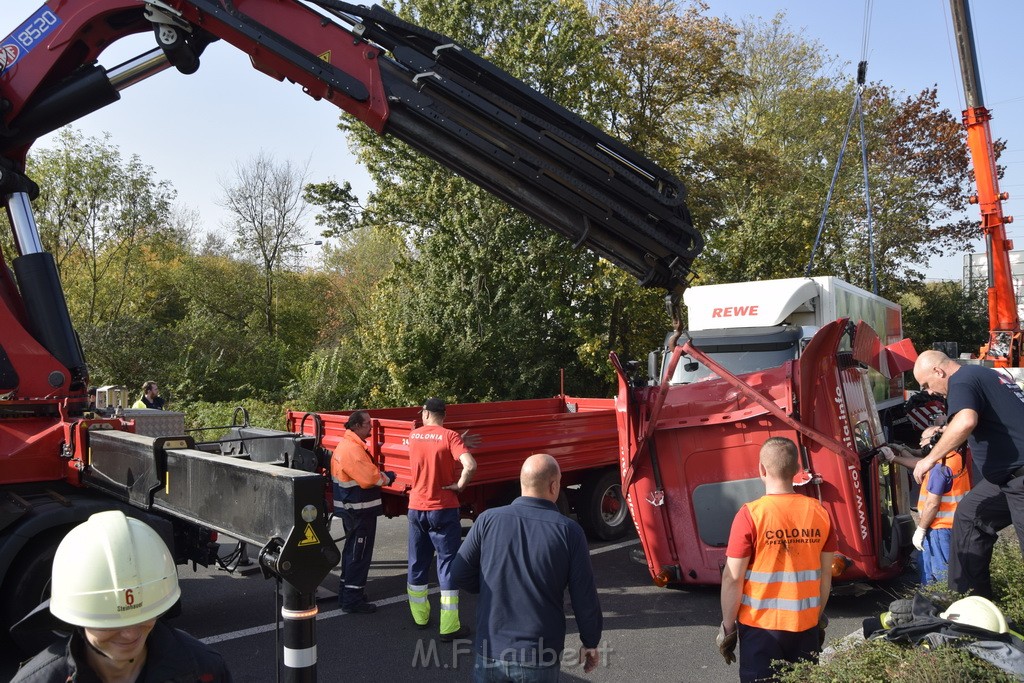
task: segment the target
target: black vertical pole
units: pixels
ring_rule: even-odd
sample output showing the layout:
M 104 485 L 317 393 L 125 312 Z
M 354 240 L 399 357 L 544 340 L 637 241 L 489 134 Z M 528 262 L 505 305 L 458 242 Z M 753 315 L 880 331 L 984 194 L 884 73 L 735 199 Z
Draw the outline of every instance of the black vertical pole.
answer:
M 315 599 L 315 593 L 304 593 L 285 580 L 281 584 L 282 605 L 281 614 L 283 621 L 283 659 L 284 669 L 283 682 L 288 683 L 317 683 L 317 654 L 315 620 L 318 610 Z

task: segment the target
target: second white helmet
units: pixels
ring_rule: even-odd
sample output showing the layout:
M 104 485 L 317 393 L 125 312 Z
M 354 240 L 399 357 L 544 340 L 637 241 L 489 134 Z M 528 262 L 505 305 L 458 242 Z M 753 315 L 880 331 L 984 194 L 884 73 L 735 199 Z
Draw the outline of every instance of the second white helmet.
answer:
M 953 602 L 946 611 L 940 614 L 941 618 L 999 633 L 1007 633 L 1008 629 L 1007 621 L 999 608 L 988 599 L 978 596 L 969 596 Z

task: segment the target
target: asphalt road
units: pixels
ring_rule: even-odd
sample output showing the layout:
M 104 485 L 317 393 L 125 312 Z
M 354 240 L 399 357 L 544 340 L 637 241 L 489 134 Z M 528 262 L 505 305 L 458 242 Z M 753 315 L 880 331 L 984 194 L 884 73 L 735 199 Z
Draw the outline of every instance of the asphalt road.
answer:
M 653 586 L 645 567 L 630 559 L 630 551 L 640 548 L 637 539 L 631 538 L 620 542 L 591 544 L 591 553 L 604 616 L 603 661 L 595 671 L 584 675 L 581 666 L 562 666 L 562 681 L 718 682 L 739 680 L 736 667 L 725 665 L 713 643 L 720 618 L 718 588 L 671 590 Z M 367 594 L 379 610 L 371 615 L 346 615 L 336 607 L 337 569 L 323 581 L 318 602 L 318 681 L 470 681 L 473 658 L 471 642 L 442 644 L 433 630 L 421 631 L 413 627 L 405 596 L 407 522 L 405 518 L 381 519 Z M 231 575 L 219 570 L 179 568 L 183 593 L 182 614 L 171 623 L 214 646 L 225 658 L 237 682 L 277 681 L 277 647 L 275 639 L 275 583 L 258 575 Z M 832 596 L 828 610 L 831 620 L 830 637 L 839 637 L 858 630 L 863 617 L 883 611 L 892 598 L 890 589 L 877 587 L 858 596 Z M 474 626 L 475 595 L 461 595 L 462 623 Z M 4 651 L 0 655 L 0 680 L 8 680 L 16 666 L 16 655 Z M 569 617 L 566 647 L 579 647 L 575 624 Z M 439 596 L 432 584 L 432 622 L 436 624 Z M 340 525 L 335 525 L 335 538 L 341 536 Z M 567 613 L 572 613 L 566 596 Z

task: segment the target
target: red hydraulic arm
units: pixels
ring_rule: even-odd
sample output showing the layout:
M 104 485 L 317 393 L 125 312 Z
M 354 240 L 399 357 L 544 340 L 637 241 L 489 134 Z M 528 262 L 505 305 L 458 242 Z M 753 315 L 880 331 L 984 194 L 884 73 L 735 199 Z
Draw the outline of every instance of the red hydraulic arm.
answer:
M 1009 193 L 999 191 L 997 171 L 989 122 L 992 116 L 983 101 L 968 0 L 950 0 L 964 87 L 966 106 L 963 116 L 977 187 L 977 195 L 970 197 L 970 202 L 979 204 L 981 212 L 981 228 L 986 241 L 986 250 L 988 257 L 988 306 L 990 333 L 989 343 L 980 350 L 982 357 L 1000 367 L 1020 367 L 1021 355 L 1021 329 L 1009 258 L 1014 243 L 1006 237 L 1005 224 L 1012 223 L 1012 216 L 1004 216 L 1001 202 L 1009 198 Z
M 412 25 L 378 6 L 368 8 L 334 0 L 51 0 L 0 45 L 0 155 L 20 163 L 34 139 L 118 99 L 118 91 L 170 65 L 187 74 L 199 69 L 199 56 L 208 43 L 222 39 L 248 54 L 255 68 L 277 79 L 295 82 L 310 96 L 332 102 L 380 133 L 397 137 L 581 245 L 585 245 L 637 277 L 645 285 L 679 293 L 690 277 L 689 265 L 704 246 L 684 204 L 685 188 L 673 175 L 443 35 Z M 154 30 L 159 49 L 109 71 L 95 63 L 103 49 L 125 35 Z M 218 125 L 207 121 L 179 125 Z
M 197 71 L 206 45 L 221 39 L 248 54 L 254 68 L 276 79 L 294 82 L 309 96 L 331 102 L 380 133 L 395 136 L 571 240 L 575 248 L 584 245 L 634 275 L 644 286 L 666 288 L 676 304 L 691 276 L 690 265 L 703 248 L 703 240 L 692 226 L 682 183 L 667 171 L 446 37 L 411 24 L 376 5 L 369 8 L 331 0 L 50 0 L 0 43 L 0 193 L 14 232 L 13 273 L 0 258 L 0 329 L 4 330 L 0 360 L 0 421 L 6 414 L 53 419 L 61 402 L 68 401 L 71 415 L 84 410 L 87 366 L 71 322 L 52 257 L 45 252 L 30 205 L 38 189 L 24 174 L 26 153 L 37 138 L 119 99 L 121 90 L 172 66 L 185 75 Z M 124 36 L 152 31 L 157 48 L 109 70 L 97 62 L 105 49 Z M 230 121 L 159 121 L 157 125 L 171 127 L 230 125 Z M 0 460 L 10 452 L 0 423 Z M 23 442 L 21 433 L 12 435 L 12 443 Z

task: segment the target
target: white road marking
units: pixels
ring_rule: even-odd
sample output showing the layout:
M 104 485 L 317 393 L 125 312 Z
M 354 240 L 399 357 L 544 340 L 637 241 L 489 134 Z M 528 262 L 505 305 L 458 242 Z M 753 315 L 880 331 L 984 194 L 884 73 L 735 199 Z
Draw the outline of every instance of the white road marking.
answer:
M 274 631 L 278 624 L 266 624 L 259 626 L 211 636 L 200 639 L 204 644 L 213 644 L 261 634 Z M 625 541 L 591 550 L 589 555 L 594 556 L 638 544 L 639 538 Z M 405 593 L 380 600 L 374 601 L 374 604 L 380 607 L 408 601 Z M 320 621 L 342 616 L 348 616 L 339 608 L 336 608 L 320 612 L 315 619 Z M 433 587 L 427 593 L 431 595 L 439 593 L 439 587 Z

